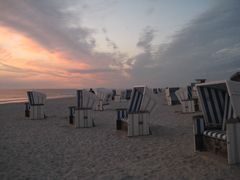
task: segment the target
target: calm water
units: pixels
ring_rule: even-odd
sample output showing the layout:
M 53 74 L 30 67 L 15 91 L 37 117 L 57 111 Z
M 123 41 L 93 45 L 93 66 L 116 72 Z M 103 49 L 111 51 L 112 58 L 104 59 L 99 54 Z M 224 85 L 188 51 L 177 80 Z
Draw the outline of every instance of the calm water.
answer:
M 0 104 L 12 103 L 19 102 L 23 102 L 27 101 L 27 97 L 26 92 L 29 90 L 25 89 L 0 89 Z M 74 89 L 36 89 L 36 91 L 42 92 L 46 94 L 47 95 L 47 99 L 51 99 L 67 97 L 71 97 L 75 96 L 76 92 L 76 90 Z

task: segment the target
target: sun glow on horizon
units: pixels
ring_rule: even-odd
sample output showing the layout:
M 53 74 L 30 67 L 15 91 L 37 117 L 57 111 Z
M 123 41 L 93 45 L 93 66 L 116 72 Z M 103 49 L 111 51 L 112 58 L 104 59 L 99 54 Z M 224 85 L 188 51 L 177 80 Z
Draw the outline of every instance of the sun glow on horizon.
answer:
M 4 27 L 0 27 L 0 76 L 7 78 L 14 78 L 20 81 L 25 82 L 42 81 L 47 80 L 55 84 L 59 83 L 59 86 L 76 87 L 76 81 L 83 85 L 88 85 L 83 81 L 94 79 L 97 77 L 93 74 L 78 74 L 69 72 L 68 69 L 77 69 L 81 70 L 92 69 L 91 65 L 85 63 L 80 60 L 69 59 L 67 54 L 63 52 L 59 51 L 50 51 L 32 39 L 12 29 Z M 101 83 L 100 79 L 98 83 Z

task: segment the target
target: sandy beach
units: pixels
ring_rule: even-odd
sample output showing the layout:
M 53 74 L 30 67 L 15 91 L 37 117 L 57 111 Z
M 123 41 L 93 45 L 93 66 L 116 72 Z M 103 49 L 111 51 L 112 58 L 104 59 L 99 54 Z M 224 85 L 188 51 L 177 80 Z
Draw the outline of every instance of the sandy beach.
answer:
M 128 138 L 125 131 L 116 131 L 115 123 L 116 119 L 116 113 L 113 109 L 118 105 L 115 101 L 108 106 L 104 112 L 96 112 L 95 128 L 76 129 L 68 125 L 68 112 L 67 107 L 76 103 L 74 98 L 67 98 L 48 100 L 46 106 L 46 113 L 49 117 L 44 120 L 29 120 L 24 117 L 24 104 L 22 103 L 0 105 L 0 179 L 105 179 L 205 179 L 240 179 L 240 165 L 229 166 L 226 159 L 220 157 L 210 153 L 193 153 L 192 114 L 182 114 L 180 105 L 172 106 L 165 105 L 161 96 L 158 96 L 157 100 L 159 105 L 151 115 L 151 127 L 152 135 L 143 137 Z

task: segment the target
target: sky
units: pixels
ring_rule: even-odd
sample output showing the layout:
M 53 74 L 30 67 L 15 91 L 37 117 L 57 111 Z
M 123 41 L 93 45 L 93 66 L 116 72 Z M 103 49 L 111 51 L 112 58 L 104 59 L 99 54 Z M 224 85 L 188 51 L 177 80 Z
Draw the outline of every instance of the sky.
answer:
M 198 78 L 205 78 L 213 80 L 229 79 L 229 76 L 240 69 L 240 1 L 236 0 L 167 0 L 53 0 L 0 0 L 0 88 L 73 88 L 106 87 L 110 88 L 131 87 L 135 85 L 146 85 L 150 87 L 184 86 Z

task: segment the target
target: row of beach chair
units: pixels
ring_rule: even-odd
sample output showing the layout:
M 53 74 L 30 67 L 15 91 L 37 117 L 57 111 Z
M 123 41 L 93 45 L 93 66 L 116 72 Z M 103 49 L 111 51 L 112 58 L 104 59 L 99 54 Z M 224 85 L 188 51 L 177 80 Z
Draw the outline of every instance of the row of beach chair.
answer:
M 240 82 L 229 80 L 224 81 L 208 82 L 198 82 L 183 88 L 169 88 L 165 89 L 165 94 L 168 105 L 172 105 L 181 103 L 183 112 L 196 112 L 198 109 L 198 115 L 193 115 L 193 124 L 194 146 L 195 151 L 211 151 L 226 157 L 229 164 L 233 164 L 240 163 Z M 129 137 L 136 136 L 142 136 L 151 134 L 150 127 L 151 112 L 153 111 L 156 106 L 156 90 L 152 90 L 144 86 L 136 86 L 131 89 L 131 94 L 128 103 L 128 107 L 116 109 L 116 130 L 126 130 Z M 100 110 L 104 108 L 96 108 L 96 104 L 106 101 L 102 92 L 101 96 L 83 89 L 77 91 L 77 105 L 69 108 L 69 123 L 74 125 L 77 128 L 85 128 L 94 127 L 95 111 Z M 26 108 L 31 119 L 40 119 L 45 118 L 44 111 L 44 105 L 47 97 L 44 94 L 36 92 L 28 92 L 29 103 L 26 104 Z M 196 101 L 201 108 L 196 109 Z M 186 105 L 185 101 L 188 101 L 193 104 Z

